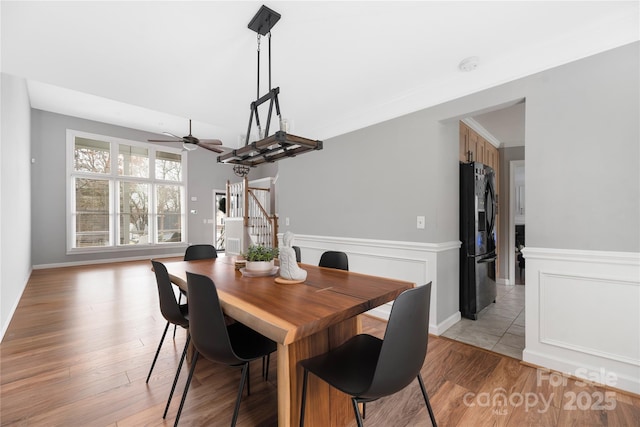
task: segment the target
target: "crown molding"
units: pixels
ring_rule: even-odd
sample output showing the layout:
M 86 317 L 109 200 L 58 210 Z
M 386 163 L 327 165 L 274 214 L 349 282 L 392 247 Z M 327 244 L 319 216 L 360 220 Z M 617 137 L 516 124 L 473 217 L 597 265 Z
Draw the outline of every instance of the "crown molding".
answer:
M 502 145 L 500 141 L 496 138 L 480 124 L 472 118 L 465 118 L 461 120 L 468 126 L 483 137 L 485 139 L 491 143 L 494 147 L 498 148 Z

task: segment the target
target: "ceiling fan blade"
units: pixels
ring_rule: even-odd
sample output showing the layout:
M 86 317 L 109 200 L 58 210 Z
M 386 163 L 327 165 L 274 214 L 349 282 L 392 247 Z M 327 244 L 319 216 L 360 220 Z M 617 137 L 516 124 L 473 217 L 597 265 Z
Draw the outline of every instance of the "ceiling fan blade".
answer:
M 179 140 L 182 140 L 182 137 L 180 137 L 169 132 L 165 132 L 167 131 L 163 132 L 162 133 L 168 136 L 174 137 L 175 138 Z
M 189 120 L 189 135 L 182 137 L 176 135 L 166 131 L 162 133 L 168 136 L 175 138 L 175 140 L 147 140 L 150 142 L 181 142 L 186 150 L 191 151 L 198 146 L 202 146 L 205 149 L 219 153 L 224 152 L 220 148 L 214 147 L 222 145 L 221 141 L 217 139 L 203 139 L 201 140 L 195 137 L 191 133 L 191 120 Z M 188 150 L 187 146 L 191 147 L 192 145 L 192 150 Z
M 212 151 L 218 153 L 222 153 L 224 150 L 216 145 L 213 145 L 203 144 L 201 140 L 200 143 L 197 145 L 199 146 L 210 151 Z

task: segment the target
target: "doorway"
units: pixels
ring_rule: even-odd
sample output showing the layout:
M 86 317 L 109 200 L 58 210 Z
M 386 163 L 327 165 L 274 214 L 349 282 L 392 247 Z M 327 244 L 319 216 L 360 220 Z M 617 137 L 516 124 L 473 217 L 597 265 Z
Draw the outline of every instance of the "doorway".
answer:
M 225 220 L 227 216 L 226 205 L 226 192 L 219 190 L 214 190 L 214 205 L 213 209 L 215 218 L 214 221 L 213 239 L 215 248 L 218 252 L 225 251 Z
M 509 162 L 509 190 L 510 194 L 509 201 L 509 238 L 508 283 L 519 285 L 524 285 L 524 274 L 525 262 L 520 251 L 524 248 L 525 244 L 526 231 L 525 224 L 525 160 L 514 160 Z
M 515 278 L 517 254 L 515 252 L 515 219 L 512 214 L 515 208 L 510 205 L 516 201 L 512 194 L 514 186 L 510 178 L 512 161 L 521 161 L 524 168 L 524 138 L 525 104 L 524 100 L 519 100 L 507 105 L 496 106 L 469 115 L 463 118 L 464 123 L 490 143 L 499 147 L 498 171 L 499 221 L 498 243 L 500 247 L 500 266 L 496 272 L 496 287 L 497 293 L 496 302 L 491 304 L 479 313 L 477 321 L 463 318 L 444 332 L 443 336 L 513 357 L 521 360 L 525 342 L 525 297 L 524 286 L 516 285 Z M 521 198 L 524 215 L 524 187 Z

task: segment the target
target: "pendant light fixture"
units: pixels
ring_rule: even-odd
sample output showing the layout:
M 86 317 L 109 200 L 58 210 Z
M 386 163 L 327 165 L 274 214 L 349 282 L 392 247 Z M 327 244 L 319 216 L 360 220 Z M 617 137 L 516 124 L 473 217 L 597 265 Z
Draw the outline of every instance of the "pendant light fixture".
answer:
M 250 104 L 251 111 L 244 146 L 217 157 L 218 162 L 246 166 L 242 170 L 248 172 L 248 167 L 256 166 L 266 162 L 274 162 L 285 158 L 292 157 L 314 150 L 319 150 L 323 148 L 322 141 L 310 139 L 288 133 L 288 121 L 282 118 L 278 98 L 280 87 L 271 88 L 271 28 L 277 23 L 281 16 L 280 14 L 263 5 L 249 23 L 248 28 L 257 33 L 257 99 Z M 264 95 L 260 96 L 260 46 L 261 36 L 268 36 L 269 46 L 269 91 Z M 262 124 L 259 116 L 258 107 L 269 101 L 268 113 L 266 123 Z M 269 135 L 274 107 L 279 120 L 279 130 Z M 254 118 L 257 129 L 258 140 L 249 143 L 254 122 Z

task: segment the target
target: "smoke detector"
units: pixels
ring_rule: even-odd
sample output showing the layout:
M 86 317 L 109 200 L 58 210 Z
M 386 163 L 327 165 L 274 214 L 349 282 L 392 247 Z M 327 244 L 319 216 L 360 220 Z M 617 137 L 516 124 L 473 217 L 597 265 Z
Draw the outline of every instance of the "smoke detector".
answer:
M 458 67 L 460 71 L 467 72 L 473 71 L 478 67 L 479 59 L 478 57 L 474 56 L 463 59 L 459 64 Z

